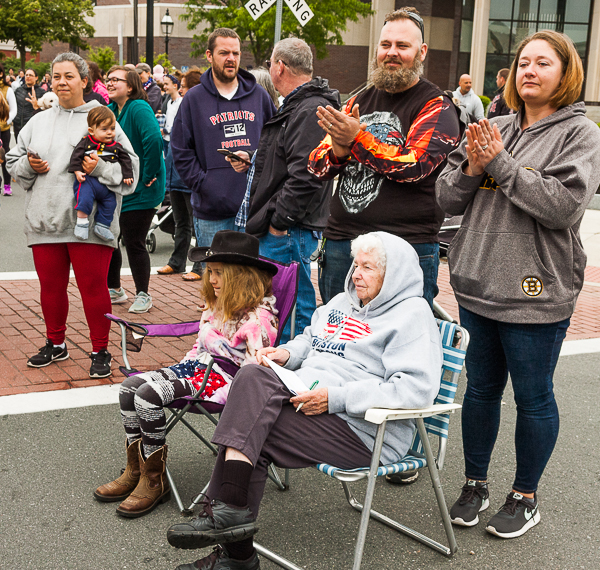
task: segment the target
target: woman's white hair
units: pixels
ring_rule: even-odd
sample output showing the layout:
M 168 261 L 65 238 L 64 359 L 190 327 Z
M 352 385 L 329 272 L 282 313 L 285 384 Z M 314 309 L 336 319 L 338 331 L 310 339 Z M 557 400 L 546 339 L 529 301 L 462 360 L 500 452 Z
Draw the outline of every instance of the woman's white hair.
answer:
M 385 248 L 382 240 L 376 233 L 372 232 L 366 234 L 360 235 L 351 242 L 351 254 L 354 259 L 360 251 L 368 254 L 372 254 L 376 259 L 376 264 L 383 276 L 385 273 L 387 260 Z

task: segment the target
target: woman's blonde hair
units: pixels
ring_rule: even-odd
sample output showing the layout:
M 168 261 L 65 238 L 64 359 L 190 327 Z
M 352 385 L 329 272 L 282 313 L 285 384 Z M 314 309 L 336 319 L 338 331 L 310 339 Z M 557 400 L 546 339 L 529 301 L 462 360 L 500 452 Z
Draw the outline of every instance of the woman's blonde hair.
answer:
M 209 280 L 208 267 L 204 272 L 200 288 L 200 292 L 206 301 L 208 307 L 220 315 L 223 322 L 232 319 L 241 317 L 244 312 L 254 309 L 259 306 L 264 297 L 272 295 L 272 276 L 267 272 L 252 266 L 223 263 L 222 272 L 223 285 L 219 297 L 215 296 L 214 290 Z
M 579 97 L 583 85 L 584 75 L 583 66 L 579 55 L 571 39 L 562 33 L 551 30 L 543 30 L 529 36 L 520 43 L 511 66 L 504 93 L 505 101 L 510 108 L 517 112 L 522 106 L 523 101 L 518 93 L 516 85 L 516 76 L 520 55 L 527 44 L 535 40 L 544 40 L 551 46 L 561 61 L 563 76 L 560 84 L 557 90 L 550 99 L 549 103 L 553 108 L 558 108 L 573 104 Z
M 6 99 L 0 90 L 0 122 L 4 122 L 8 120 L 9 116 L 9 105 Z

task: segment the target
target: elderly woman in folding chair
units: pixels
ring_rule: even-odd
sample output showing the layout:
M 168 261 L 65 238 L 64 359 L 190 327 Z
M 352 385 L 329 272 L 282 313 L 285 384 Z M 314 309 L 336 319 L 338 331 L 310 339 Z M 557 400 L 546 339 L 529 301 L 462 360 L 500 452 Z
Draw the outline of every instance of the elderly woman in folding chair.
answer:
M 363 420 L 365 412 L 371 407 L 420 408 L 431 405 L 439 390 L 442 353 L 438 328 L 428 304 L 423 297 L 423 277 L 417 254 L 405 240 L 384 232 L 377 232 L 357 237 L 352 244 L 354 264 L 347 276 L 345 291 L 317 310 L 303 334 L 279 348 L 269 348 L 259 351 L 259 358 L 266 356 L 276 363 L 294 371 L 307 389 L 294 398 L 270 367 L 248 365 L 237 374 L 226 405 L 212 440 L 220 449 L 207 494 L 203 512 L 190 522 L 171 526 L 167 536 L 171 545 L 180 548 L 197 548 L 219 544 L 212 554 L 192 564 L 180 566 L 178 570 L 214 569 L 256 570 L 260 565 L 252 540 L 257 529 L 255 523 L 270 463 L 287 468 L 303 468 L 324 462 L 347 469 L 370 465 L 376 426 Z M 396 463 L 406 454 L 413 438 L 414 421 L 393 422 L 384 441 L 382 459 L 385 463 Z M 308 390 L 317 380 L 318 387 Z
M 96 489 L 93 496 L 101 502 L 125 501 L 117 508 L 117 514 L 130 519 L 147 514 L 170 497 L 170 489 L 165 472 L 167 451 L 165 440 L 166 419 L 164 408 L 175 400 L 196 393 L 203 381 L 207 364 L 212 356 L 227 357 L 240 367 L 257 362 L 257 350 L 273 345 L 277 335 L 278 324 L 272 287 L 272 278 L 277 272 L 277 266 L 258 258 L 259 243 L 256 237 L 233 231 L 219 231 L 215 236 L 211 246 L 191 249 L 190 259 L 207 263 L 200 290 L 207 304 L 200 322 L 198 337 L 195 344 L 180 363 L 156 371 L 137 374 L 126 379 L 120 388 L 120 401 L 121 415 L 127 438 L 127 467 L 119 478 Z M 232 378 L 215 363 L 201 397 L 205 400 L 225 404 Z

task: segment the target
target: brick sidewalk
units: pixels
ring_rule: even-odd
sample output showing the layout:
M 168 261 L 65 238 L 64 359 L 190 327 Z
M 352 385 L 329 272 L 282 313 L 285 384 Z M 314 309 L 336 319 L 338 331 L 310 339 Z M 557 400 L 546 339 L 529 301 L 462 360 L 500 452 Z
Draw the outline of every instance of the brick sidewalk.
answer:
M 67 344 L 72 358 L 40 369 L 26 367 L 27 358 L 33 354 L 44 344 L 45 330 L 39 299 L 39 284 L 37 280 L 17 281 L 0 281 L 0 396 L 21 393 L 54 390 L 122 382 L 122 377 L 117 368 L 122 363 L 117 327 L 113 325 L 109 350 L 113 356 L 113 376 L 106 379 L 89 379 L 88 374 L 90 361 L 88 353 L 91 349 L 87 327 L 78 290 L 72 278 L 69 288 L 70 306 L 67 334 Z M 142 323 L 198 321 L 197 300 L 197 283 L 185 283 L 179 275 L 169 276 L 152 275 L 151 285 L 154 307 L 147 315 L 130 315 L 127 311 L 129 303 L 113 306 L 113 314 Z M 585 284 L 577 304 L 566 339 L 600 338 L 600 267 L 587 267 L 585 275 Z M 177 339 L 146 339 L 142 353 L 130 354 L 131 365 L 141 370 L 151 370 L 178 362 L 193 343 L 193 336 Z M 455 318 L 458 314 L 458 308 L 449 284 L 448 267 L 442 263 L 438 281 L 440 293 L 436 300 Z M 123 277 L 123 286 L 131 296 L 133 289 L 132 277 Z

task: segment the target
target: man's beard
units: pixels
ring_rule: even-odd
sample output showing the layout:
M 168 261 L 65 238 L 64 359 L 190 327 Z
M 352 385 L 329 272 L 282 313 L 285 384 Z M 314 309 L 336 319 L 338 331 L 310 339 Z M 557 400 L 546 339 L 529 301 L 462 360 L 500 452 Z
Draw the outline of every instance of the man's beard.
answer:
M 213 64 L 212 67 L 212 71 L 214 75 L 220 82 L 225 83 L 232 83 L 237 77 L 238 68 L 234 76 L 230 76 L 226 75 L 224 70 L 226 70 L 224 66 L 220 68 Z
M 385 61 L 393 61 L 402 64 L 400 60 L 386 60 L 379 66 L 376 56 L 372 59 L 369 79 L 376 88 L 387 92 L 394 93 L 400 92 L 405 90 L 417 81 L 423 72 L 423 65 L 418 53 L 409 68 L 402 67 L 395 69 L 390 69 L 385 67 Z

